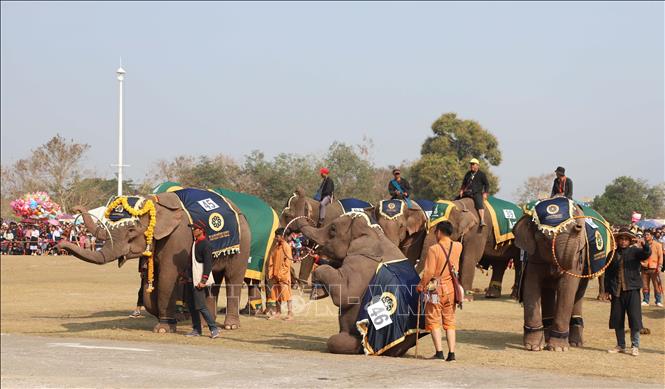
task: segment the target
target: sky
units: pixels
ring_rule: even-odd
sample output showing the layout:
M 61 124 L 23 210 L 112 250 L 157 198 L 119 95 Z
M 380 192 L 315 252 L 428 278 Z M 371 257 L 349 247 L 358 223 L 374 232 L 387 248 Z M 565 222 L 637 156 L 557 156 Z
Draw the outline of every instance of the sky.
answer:
M 117 156 L 118 83 L 115 73 L 121 57 L 125 71 L 125 148 L 126 176 L 136 180 L 147 178 L 156 161 L 180 155 L 229 155 L 239 160 L 253 150 L 263 150 L 269 158 L 281 152 L 323 154 L 334 140 L 356 145 L 368 136 L 374 143 L 373 161 L 381 167 L 418 159 L 422 143 L 431 133 L 431 124 L 443 113 L 456 112 L 460 118 L 476 120 L 498 138 L 504 161 L 492 170 L 501 177 L 500 197 L 510 199 L 527 177 L 551 172 L 561 164 L 574 181 L 577 199 L 598 195 L 616 176 L 627 175 L 644 178 L 654 185 L 665 180 L 664 9 L 663 2 L 437 3 L 430 2 L 256 3 L 168 2 L 32 3 L 1 2 L 1 162 L 5 167 L 57 134 L 91 145 L 85 165 L 101 175 L 112 179 Z

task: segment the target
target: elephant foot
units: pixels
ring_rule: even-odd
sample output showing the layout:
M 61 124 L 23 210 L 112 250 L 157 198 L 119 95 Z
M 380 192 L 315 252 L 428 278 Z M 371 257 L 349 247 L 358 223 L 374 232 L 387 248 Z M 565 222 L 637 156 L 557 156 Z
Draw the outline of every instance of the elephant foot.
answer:
M 569 350 L 570 345 L 567 338 L 560 338 L 552 336 L 549 340 L 545 348 L 546 350 L 551 351 L 560 352 Z
M 176 320 L 179 322 L 183 322 L 191 319 L 189 312 L 179 312 L 174 316 L 176 316 Z
M 524 330 L 523 341 L 526 350 L 533 351 L 539 351 L 543 350 L 545 345 L 544 332 L 542 327 L 538 329 L 529 328 L 525 326 Z
M 501 284 L 498 282 L 491 282 L 489 287 L 488 288 L 485 293 L 485 298 L 500 298 L 501 296 Z
M 225 324 L 224 327 L 225 330 L 235 330 L 239 328 L 239 325 L 237 324 Z
M 517 287 L 515 286 L 513 286 L 511 292 L 511 296 L 510 294 L 511 299 L 518 300 L 519 302 L 519 291 Z
M 583 345 L 583 327 L 581 326 L 571 326 L 570 328 L 570 332 L 568 340 L 570 346 L 573 347 L 582 347 Z
M 327 347 L 329 351 L 334 354 L 360 354 L 361 342 L 360 338 L 353 336 L 346 332 L 341 332 L 330 337 L 327 342 Z
M 153 332 L 162 334 L 169 333 L 176 333 L 176 324 L 174 323 L 162 323 L 160 322 L 153 327 Z
M 329 296 L 328 292 L 322 287 L 314 287 L 311 292 L 310 295 L 310 300 L 317 300 L 325 298 Z

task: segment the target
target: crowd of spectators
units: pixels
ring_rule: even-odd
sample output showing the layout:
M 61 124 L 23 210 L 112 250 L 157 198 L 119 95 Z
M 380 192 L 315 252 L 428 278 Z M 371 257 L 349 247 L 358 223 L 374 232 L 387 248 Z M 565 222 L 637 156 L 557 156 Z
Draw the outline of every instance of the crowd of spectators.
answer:
M 0 252 L 4 255 L 57 255 L 62 254 L 56 247 L 57 243 L 63 239 L 77 244 L 82 248 L 92 250 L 96 250 L 96 245 L 95 238 L 86 230 L 85 226 L 66 222 L 60 222 L 56 225 L 52 224 L 47 221 L 33 222 L 24 222 L 8 221 L 0 219 Z

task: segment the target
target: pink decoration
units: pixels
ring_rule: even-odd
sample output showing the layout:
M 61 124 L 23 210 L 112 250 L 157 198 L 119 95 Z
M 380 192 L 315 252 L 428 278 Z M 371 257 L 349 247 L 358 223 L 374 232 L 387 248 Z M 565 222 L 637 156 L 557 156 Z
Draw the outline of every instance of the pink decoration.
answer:
M 16 215 L 25 218 L 42 219 L 53 218 L 62 213 L 60 206 L 51 200 L 49 196 L 46 192 L 35 192 L 33 193 L 27 193 L 10 203 L 10 205 Z

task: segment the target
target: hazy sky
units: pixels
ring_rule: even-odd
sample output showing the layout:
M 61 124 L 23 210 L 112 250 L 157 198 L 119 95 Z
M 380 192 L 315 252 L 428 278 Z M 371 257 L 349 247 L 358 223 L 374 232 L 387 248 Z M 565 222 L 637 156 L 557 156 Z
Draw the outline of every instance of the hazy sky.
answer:
M 474 119 L 498 137 L 504 162 L 495 170 L 501 178 L 501 197 L 510 198 L 526 177 L 553 171 L 557 165 L 564 165 L 575 182 L 576 198 L 593 196 L 618 175 L 642 176 L 654 184 L 665 180 L 664 11 L 663 2 L 637 3 L 218 3 L 12 3 L 1 4 L 1 148 L 3 165 L 25 156 L 56 133 L 92 145 L 87 161 L 99 173 L 112 178 L 117 150 L 117 84 L 115 73 L 121 55 L 126 70 L 125 93 L 126 162 L 132 165 L 126 173 L 130 178 L 143 179 L 155 160 L 183 154 L 212 155 L 220 152 L 239 158 L 257 148 L 272 156 L 280 152 L 323 152 L 333 140 L 359 144 L 364 134 L 375 141 L 375 162 L 382 166 L 417 159 L 422 141 L 431 134 L 430 125 L 441 113 L 456 111 L 460 117 Z

